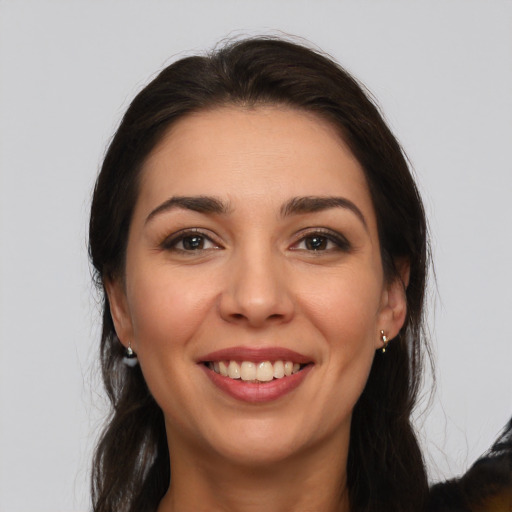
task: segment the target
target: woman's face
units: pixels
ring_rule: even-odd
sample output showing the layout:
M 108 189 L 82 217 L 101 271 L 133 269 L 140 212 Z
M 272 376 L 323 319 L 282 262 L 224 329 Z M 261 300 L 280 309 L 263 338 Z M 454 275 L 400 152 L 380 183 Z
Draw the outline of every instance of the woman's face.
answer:
M 124 281 L 106 283 L 118 337 L 136 351 L 148 386 L 165 415 L 171 454 L 198 450 L 202 457 L 224 457 L 246 463 L 268 463 L 308 451 L 313 445 L 341 449 L 348 446 L 351 412 L 366 383 L 376 348 L 381 347 L 380 329 L 392 338 L 403 324 L 405 301 L 402 286 L 384 279 L 374 211 L 362 168 L 332 127 L 312 114 L 278 107 L 239 108 L 227 107 L 188 116 L 174 125 L 146 161 L 129 234 Z

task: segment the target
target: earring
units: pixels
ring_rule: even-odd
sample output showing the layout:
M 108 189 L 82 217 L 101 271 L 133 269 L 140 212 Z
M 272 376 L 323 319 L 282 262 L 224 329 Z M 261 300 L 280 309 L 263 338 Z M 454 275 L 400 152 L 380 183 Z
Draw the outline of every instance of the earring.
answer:
M 130 367 L 134 367 L 138 364 L 138 360 L 136 355 L 134 351 L 132 350 L 131 346 L 131 342 L 129 342 L 125 352 L 125 354 L 122 360 L 124 364 Z
M 383 330 L 381 330 L 380 333 L 381 340 L 383 344 L 382 348 L 380 349 L 382 353 L 384 353 L 386 352 L 386 348 L 389 342 L 389 340 L 385 334 Z

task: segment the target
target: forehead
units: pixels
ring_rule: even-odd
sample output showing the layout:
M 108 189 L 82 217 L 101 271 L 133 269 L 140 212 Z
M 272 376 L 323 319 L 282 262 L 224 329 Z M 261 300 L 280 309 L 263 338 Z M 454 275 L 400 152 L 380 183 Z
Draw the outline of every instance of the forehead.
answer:
M 371 216 L 373 211 L 365 176 L 361 167 L 334 127 L 326 121 L 311 113 L 286 108 L 265 106 L 256 108 L 226 107 L 196 113 L 185 117 L 172 126 L 146 160 L 143 170 L 139 200 L 149 208 L 173 195 L 212 195 L 226 198 L 231 201 L 260 201 L 281 203 L 292 197 L 309 195 L 322 196 L 341 195 L 357 202 Z

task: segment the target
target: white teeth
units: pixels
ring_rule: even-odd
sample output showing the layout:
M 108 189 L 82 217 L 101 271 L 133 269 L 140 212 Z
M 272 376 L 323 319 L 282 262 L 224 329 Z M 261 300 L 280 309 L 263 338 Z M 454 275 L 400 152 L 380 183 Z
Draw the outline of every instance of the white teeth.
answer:
M 228 376 L 228 367 L 226 363 L 227 362 L 221 361 L 219 363 L 219 371 L 222 376 Z
M 273 380 L 273 374 L 274 372 L 273 365 L 268 361 L 258 363 L 256 373 L 256 379 L 262 382 L 267 382 Z
M 246 361 L 244 361 L 241 365 L 241 379 L 245 381 L 249 381 L 254 380 L 258 377 L 256 377 L 257 374 L 256 367 L 255 363 Z
M 244 381 L 261 382 L 271 382 L 274 378 L 278 379 L 298 373 L 301 368 L 301 364 L 290 361 L 277 360 L 273 363 L 269 361 L 264 361 L 257 363 L 249 361 L 239 362 L 233 360 L 229 361 L 217 361 L 208 363 L 208 367 L 218 374 L 234 379 L 240 379 Z
M 278 379 L 283 378 L 285 374 L 284 371 L 284 365 L 283 361 L 276 361 L 274 364 L 274 371 L 273 376 Z
M 233 379 L 239 379 L 240 377 L 240 366 L 237 362 L 233 361 L 229 361 L 228 372 L 228 376 Z

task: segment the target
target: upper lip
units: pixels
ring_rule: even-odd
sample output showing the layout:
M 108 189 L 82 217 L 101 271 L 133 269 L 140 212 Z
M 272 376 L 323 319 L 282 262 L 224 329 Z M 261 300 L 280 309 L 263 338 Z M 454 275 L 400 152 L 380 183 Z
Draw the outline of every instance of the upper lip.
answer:
M 230 361 L 228 360 L 257 362 L 266 361 L 290 361 L 301 364 L 307 364 L 312 362 L 311 358 L 290 349 L 279 347 L 258 347 L 260 348 L 241 346 L 218 350 L 210 353 L 203 356 L 198 359 L 198 363 L 221 361 Z

